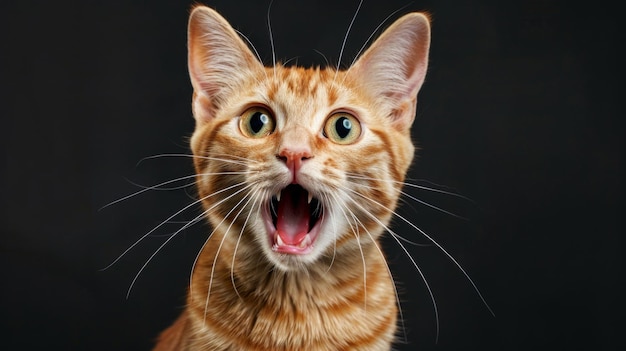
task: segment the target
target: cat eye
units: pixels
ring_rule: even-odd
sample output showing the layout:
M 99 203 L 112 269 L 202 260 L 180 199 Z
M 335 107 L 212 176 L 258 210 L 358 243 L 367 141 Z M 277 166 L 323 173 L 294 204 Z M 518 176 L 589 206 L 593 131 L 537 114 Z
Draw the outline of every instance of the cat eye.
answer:
M 332 114 L 328 119 L 324 127 L 324 135 L 334 142 L 342 145 L 353 143 L 361 134 L 361 125 L 357 118 L 345 112 Z
M 271 113 L 265 108 L 256 106 L 251 108 L 250 108 L 243 113 L 240 118 L 239 125 L 241 132 L 246 136 L 252 138 L 259 138 L 264 137 L 272 133 L 275 128 L 275 121 Z

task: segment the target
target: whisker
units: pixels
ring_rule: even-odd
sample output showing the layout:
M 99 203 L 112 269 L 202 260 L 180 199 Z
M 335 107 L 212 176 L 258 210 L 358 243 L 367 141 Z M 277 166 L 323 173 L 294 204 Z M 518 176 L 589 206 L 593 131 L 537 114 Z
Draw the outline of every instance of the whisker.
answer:
M 316 49 L 312 50 L 322 56 L 326 63 L 327 68 L 329 65 L 330 67 L 330 63 L 328 59 L 325 54 L 324 54 L 320 51 Z
M 468 218 L 454 213 L 434 205 L 423 200 L 417 198 L 406 192 L 402 191 L 401 192 L 402 194 L 407 197 L 423 205 L 424 205 L 441 212 L 459 219 L 465 220 L 469 220 Z
M 402 194 L 411 199 L 421 204 L 454 217 L 464 220 L 468 220 L 468 218 L 461 216 L 449 211 L 439 207 L 430 203 L 415 197 L 408 193 L 404 191 L 400 191 Z M 369 189 L 375 189 L 375 187 L 368 185 L 361 184 L 355 183 L 362 187 Z
M 475 283 L 454 257 L 429 235 L 424 231 L 402 216 L 393 211 L 384 205 L 373 199 L 367 197 L 353 190 L 349 189 L 348 190 L 365 199 L 389 211 L 406 223 L 423 235 L 426 238 L 430 241 L 442 251 L 456 266 L 465 276 L 469 282 L 470 282 L 477 294 L 491 314 L 495 317 L 495 314 L 485 299 Z M 359 204 L 355 202 L 355 204 Z
M 215 156 L 202 156 L 190 154 L 157 154 L 159 155 L 148 156 L 143 158 L 137 162 L 137 166 L 143 162 L 147 160 L 166 157 L 179 157 L 196 158 L 217 161 L 228 162 L 237 164 L 242 165 L 247 165 L 251 162 L 255 163 L 259 163 L 259 161 L 252 159 L 247 158 L 234 155 L 224 154 L 215 154 Z M 214 157 L 216 156 L 220 156 L 231 157 L 227 158 Z
M 238 291 L 235 283 L 234 274 L 234 270 L 235 260 L 240 241 L 247 224 L 253 211 L 251 208 L 243 224 L 236 243 L 233 254 L 233 258 L 231 264 L 231 281 L 236 294 L 241 300 L 242 298 Z M 253 204 L 255 204 L 261 195 L 259 194 L 260 190 L 256 190 L 254 194 L 250 198 L 251 201 L 253 197 L 254 199 Z M 249 202 L 244 205 L 243 209 L 247 206 Z
M 440 193 L 451 196 L 460 198 L 475 204 L 477 203 L 475 201 L 465 196 L 455 193 L 447 191 L 415 184 L 406 182 L 384 179 L 377 178 L 367 177 L 352 173 L 347 173 L 347 177 L 355 179 L 367 180 L 384 181 L 404 185 L 410 187 L 428 191 Z M 428 183 L 435 184 L 430 182 Z
M 364 299 L 364 313 L 367 313 L 367 267 L 364 255 L 360 238 L 359 224 L 362 224 L 351 210 L 348 207 L 348 211 L 349 211 L 355 223 L 355 226 L 357 229 L 355 236 L 362 260 L 363 271 L 363 279 L 364 293 L 363 291 Z
M 334 84 L 338 73 L 339 72 L 342 59 L 345 47 L 349 34 L 363 3 L 363 0 L 360 0 L 357 8 L 351 20 L 343 40 L 340 52 L 338 61 L 333 80 L 333 84 Z
M 273 0 L 271 0 L 269 6 L 268 5 L 267 18 L 267 24 L 269 33 L 271 49 L 272 51 L 272 64 L 274 76 L 274 80 L 278 79 L 277 78 L 276 65 L 276 58 L 274 42 L 271 25 L 270 15 L 271 9 L 273 2 Z
M 207 213 L 202 213 L 179 229 L 168 237 L 149 257 L 139 270 L 133 279 L 130 285 L 126 295 L 126 299 L 128 299 L 134 285 L 138 279 L 141 274 L 156 255 L 179 233 L 198 222 L 198 219 L 203 217 Z
M 192 202 L 176 212 L 163 221 L 155 227 L 142 236 L 129 247 L 111 263 L 107 266 L 100 270 L 102 271 L 106 270 L 112 266 L 116 263 L 130 251 L 142 241 L 152 233 L 175 217 L 189 208 L 207 199 L 220 193 L 241 185 L 245 183 L 239 183 L 222 189 L 207 196 Z M 236 192 L 238 192 L 246 189 L 244 188 Z
M 190 276 L 189 287 L 192 291 L 193 281 L 193 272 L 201 254 L 212 236 L 222 224 L 226 219 L 229 214 L 235 209 L 233 208 L 228 213 L 220 222 L 217 226 L 213 226 L 212 225 L 213 229 L 201 247 L 196 256 L 192 265 L 192 268 Z M 251 188 L 254 185 L 248 184 L 247 186 L 241 189 L 227 197 L 214 204 L 208 209 L 201 214 L 203 216 L 207 214 L 212 210 L 223 203 L 244 190 Z
M 388 263 L 382 250 L 372 235 L 362 223 L 358 218 L 354 218 L 359 222 L 366 232 L 371 239 L 378 252 L 381 256 L 385 265 L 388 274 L 392 282 L 392 285 L 397 304 L 400 317 L 400 322 L 404 337 L 404 341 L 407 342 L 407 337 L 406 328 L 404 320 L 404 316 L 402 308 L 400 301 L 399 295 L 394 278 Z M 362 209 L 372 217 L 374 217 L 373 215 L 364 209 Z M 382 226 L 388 231 L 389 233 L 389 228 L 386 228 L 386 226 Z M 355 201 L 351 197 L 350 198 L 351 201 Z M 427 282 L 424 283 L 428 286 Z M 349 208 L 347 209 L 352 212 Z
M 184 180 L 192 178 L 196 178 L 197 176 L 220 175 L 239 175 L 256 173 L 258 171 L 241 171 L 237 172 L 225 172 L 203 173 L 195 174 L 187 176 L 177 178 L 163 182 L 153 186 L 144 186 L 128 180 L 132 184 L 139 187 L 143 188 L 143 189 L 120 198 L 109 203 L 101 207 L 99 211 L 118 203 L 133 197 L 141 194 L 150 190 L 174 190 L 186 188 L 191 186 L 195 183 L 189 183 L 185 185 L 181 186 L 168 188 L 164 188 L 164 186 Z
M 298 58 L 299 60 L 300 56 L 295 56 L 281 63 L 282 66 L 287 66 L 291 61 L 295 61 L 296 66 L 298 62 Z
M 104 209 L 120 202 L 141 194 L 150 190 L 154 190 L 162 187 L 169 184 L 196 177 L 196 174 L 192 175 L 181 177 L 166 181 L 156 185 L 147 187 L 143 189 L 120 198 L 109 203 L 101 207 L 98 211 L 100 211 Z
M 420 275 L 428 291 L 433 305 L 436 322 L 436 343 L 438 342 L 440 325 L 438 309 L 434 295 L 434 294 L 423 272 L 419 266 L 403 244 L 402 244 L 398 238 L 399 236 L 392 231 L 385 225 L 375 216 L 350 196 L 347 196 L 350 200 L 370 217 L 376 221 L 386 229 L 396 241 L 413 264 L 416 269 Z M 363 196 L 357 192 L 354 192 L 357 194 L 369 200 L 369 199 Z M 389 267 L 387 267 L 390 274 L 391 274 Z M 394 284 L 394 291 L 395 289 L 395 282 Z M 403 318 L 402 314 L 400 318 Z M 404 327 L 404 322 L 402 322 L 402 323 Z M 405 334 L 405 340 L 406 338 L 406 332 Z M 398 299 L 399 306 L 400 304 Z
M 423 272 L 418 265 L 415 260 L 410 254 L 404 245 L 400 242 L 396 236 L 392 236 L 394 239 L 402 249 L 407 256 L 409 258 L 420 275 L 427 289 L 432 301 L 435 315 L 436 323 L 436 334 L 435 343 L 438 343 L 440 331 L 439 313 L 434 294 Z
M 270 201 L 269 203 L 269 207 L 271 212 L 274 216 L 278 217 L 278 213 L 276 208 L 273 202 L 274 201 Z
M 207 292 L 207 296 L 205 304 L 204 319 L 205 324 L 206 322 L 206 317 L 208 313 L 208 308 L 210 297 L 213 280 L 215 269 L 216 263 L 220 253 L 221 249 L 226 238 L 234 222 L 241 213 L 247 204 L 252 199 L 249 192 L 224 216 L 224 220 L 229 217 L 232 212 L 247 198 L 249 198 L 247 203 L 242 207 L 228 226 L 223 236 L 217 249 L 211 270 L 208 289 Z M 248 185 L 252 187 L 252 184 Z
M 373 31 L 364 43 L 355 56 L 348 69 L 348 72 L 350 69 L 358 59 L 361 54 L 365 49 L 368 45 L 368 44 L 377 32 L 390 18 L 396 14 L 409 6 L 411 4 L 407 4 L 394 11 L 385 18 Z
M 212 207 L 201 213 L 170 236 L 165 242 L 161 244 L 142 266 L 132 281 L 129 288 L 127 292 L 126 298 L 128 298 L 133 287 L 135 283 L 143 271 L 152 260 L 161 250 L 164 247 L 179 233 L 197 223 L 207 214 L 214 208 L 234 196 L 238 193 L 246 189 L 251 186 L 248 186 L 241 189 L 216 203 Z M 123 255 L 145 237 L 145 235 L 140 239 L 122 254 Z M 156 227 L 151 231 L 153 231 L 164 223 L 163 222 Z M 217 194 L 215 193 L 202 199 L 203 200 L 211 196 Z
M 398 239 L 415 246 L 419 246 L 421 247 L 428 246 L 432 246 L 429 244 L 422 244 L 414 242 L 400 235 L 395 232 L 381 221 L 377 218 L 369 213 L 370 212 L 364 209 L 363 210 L 372 218 L 388 232 L 393 236 L 398 238 Z M 337 188 L 336 191 L 341 191 L 348 196 L 350 195 L 345 192 L 346 191 Z M 395 215 L 397 213 L 394 211 L 391 212 Z M 351 191 L 354 192 L 356 191 L 348 189 Z
M 244 34 L 240 31 L 236 29 L 234 30 L 242 37 L 243 37 L 253 50 L 255 54 L 255 55 L 260 63 L 263 64 L 263 60 L 261 58 L 257 49 L 250 39 Z M 263 70 L 263 72 L 267 81 L 269 80 L 266 70 Z
M 168 191 L 184 189 L 192 186 L 195 185 L 195 181 L 190 182 L 183 185 L 171 187 L 158 186 L 148 186 L 140 184 L 131 180 L 127 179 L 128 182 L 133 185 L 140 188 L 147 190 L 164 191 Z M 110 205 L 106 205 L 104 206 L 108 206 Z M 104 207 L 100 208 L 103 209 Z
M 407 337 L 406 328 L 404 320 L 404 316 L 402 308 L 400 301 L 399 294 L 396 285 L 396 283 L 388 263 L 387 262 L 384 254 L 382 250 L 376 241 L 373 242 L 377 250 L 382 257 L 386 267 L 387 272 L 392 282 L 392 285 L 398 308 L 401 326 L 403 332 L 404 338 L 404 342 L 407 343 Z M 371 233 L 366 230 L 367 233 L 372 237 Z M 422 276 L 423 280 L 425 278 Z
M 363 272 L 364 296 L 364 309 L 366 312 L 367 300 L 367 290 L 366 286 L 367 282 L 367 271 L 365 259 L 360 240 L 359 231 L 358 227 L 360 222 L 352 211 L 341 203 L 335 194 L 331 194 L 339 208 L 342 212 L 346 220 L 350 226 L 357 242 L 361 256 L 362 260 Z M 354 227 L 352 224 L 343 208 L 345 208 L 349 212 L 354 221 Z
M 330 264 L 329 265 L 326 271 L 326 273 L 328 273 L 332 267 L 336 257 L 337 245 L 336 247 L 337 235 L 337 228 L 336 224 L 334 220 L 332 220 L 332 211 L 330 214 L 331 218 L 330 222 L 332 223 L 333 229 L 332 233 L 334 238 L 333 239 L 333 253 Z M 324 193 L 322 195 L 325 204 L 330 204 L 331 202 L 328 195 Z M 320 220 L 323 222 L 326 215 L 326 212 L 322 212 L 322 217 Z
M 362 53 L 368 45 L 368 44 L 380 28 L 393 16 L 397 13 L 409 6 L 409 4 L 407 4 L 396 10 L 389 15 L 377 26 L 364 43 L 359 50 L 352 61 L 349 67 L 347 68 L 346 73 L 350 71 Z M 342 84 L 344 83 L 348 76 L 347 74 L 343 76 Z

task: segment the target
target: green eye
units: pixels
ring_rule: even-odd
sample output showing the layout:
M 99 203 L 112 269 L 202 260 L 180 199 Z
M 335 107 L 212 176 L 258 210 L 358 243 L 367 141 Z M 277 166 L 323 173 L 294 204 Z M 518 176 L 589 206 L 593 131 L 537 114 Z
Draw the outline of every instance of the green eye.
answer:
M 260 107 L 252 107 L 245 111 L 240 117 L 239 126 L 242 133 L 246 136 L 252 138 L 259 138 L 264 137 L 272 133 L 275 128 L 275 121 L 273 116 L 266 108 Z
M 361 135 L 361 126 L 359 121 L 353 116 L 344 112 L 332 114 L 328 119 L 324 127 L 324 135 L 334 142 L 340 144 L 349 144 L 355 142 L 357 138 Z

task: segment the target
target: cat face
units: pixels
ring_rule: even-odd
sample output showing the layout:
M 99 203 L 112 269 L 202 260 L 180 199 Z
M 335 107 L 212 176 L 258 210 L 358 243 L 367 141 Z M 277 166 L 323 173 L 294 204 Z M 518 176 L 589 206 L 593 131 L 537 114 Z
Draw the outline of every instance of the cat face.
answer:
M 422 15 L 407 16 L 387 30 L 357 62 L 345 72 L 328 69 L 274 66 L 264 68 L 226 21 L 217 13 L 207 8 L 199 8 L 192 13 L 189 28 L 189 69 L 194 90 L 193 109 L 197 124 L 191 142 L 195 158 L 199 194 L 212 224 L 223 243 L 236 247 L 236 256 L 261 257 L 279 269 L 287 271 L 310 267 L 321 261 L 330 261 L 347 251 L 358 251 L 374 242 L 385 229 L 399 196 L 400 187 L 413 156 L 414 149 L 410 137 L 410 128 L 415 113 L 416 95 L 423 81 L 426 68 L 429 35 L 427 19 Z

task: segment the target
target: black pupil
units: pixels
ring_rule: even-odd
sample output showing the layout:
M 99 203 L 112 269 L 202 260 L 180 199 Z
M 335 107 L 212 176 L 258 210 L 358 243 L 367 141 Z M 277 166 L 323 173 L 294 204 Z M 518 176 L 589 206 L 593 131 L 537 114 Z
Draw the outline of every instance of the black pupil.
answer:
M 269 117 L 265 114 L 261 112 L 255 112 L 250 119 L 250 127 L 253 133 L 259 133 L 269 121 Z
M 347 137 L 350 133 L 352 128 L 352 124 L 350 120 L 348 118 L 344 117 L 339 117 L 341 118 L 338 118 L 335 124 L 335 128 L 338 136 L 343 139 L 343 138 Z

